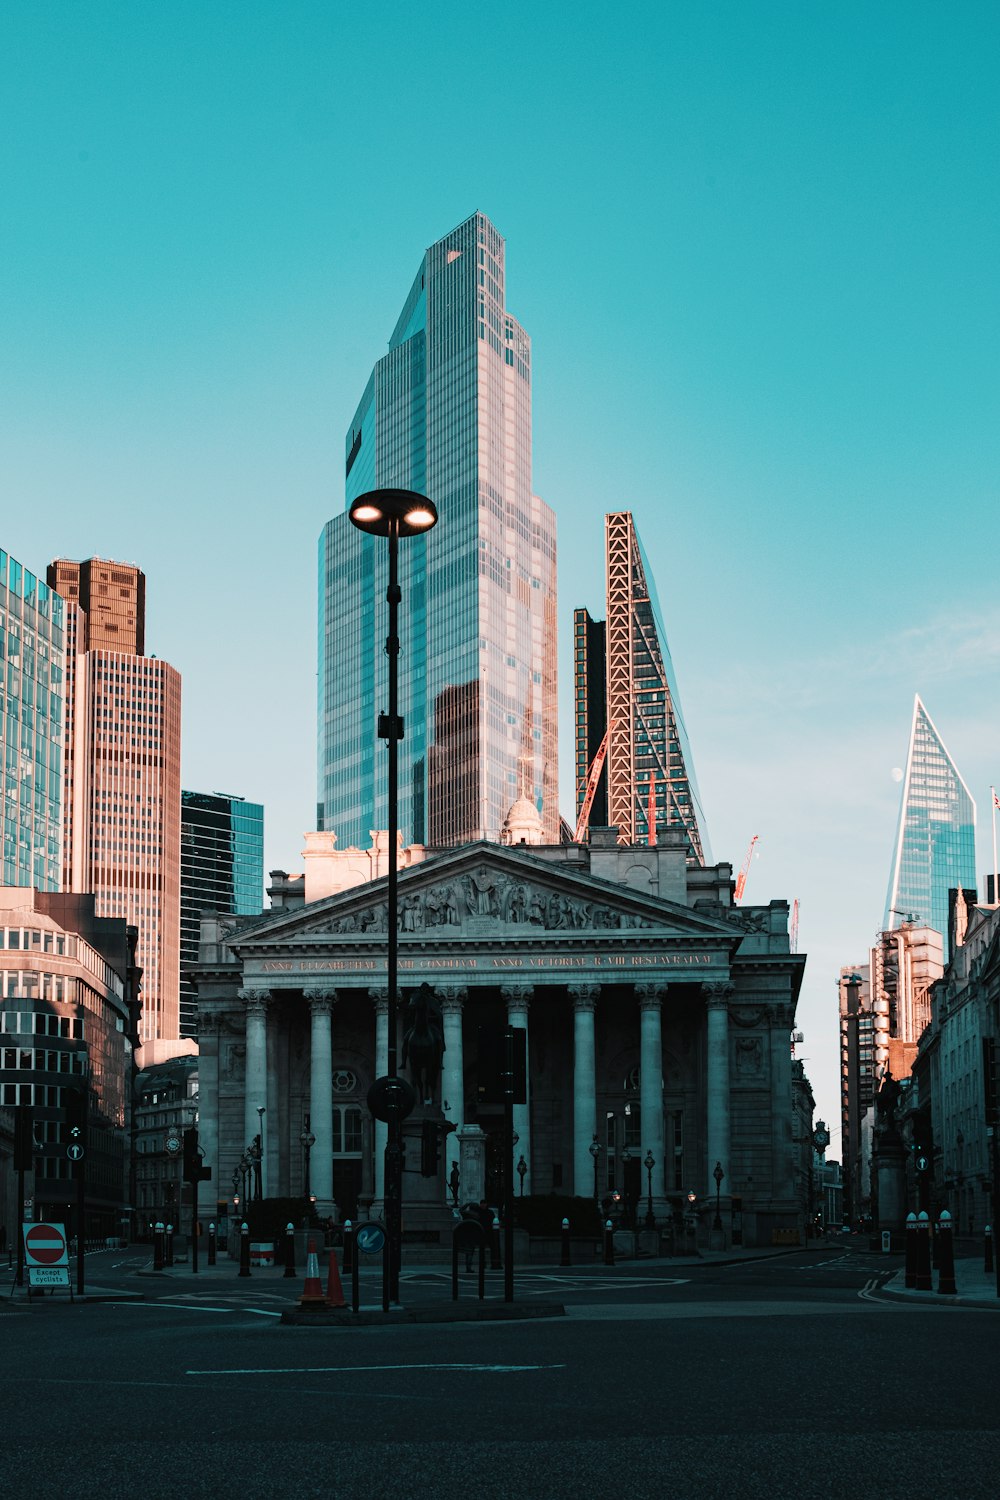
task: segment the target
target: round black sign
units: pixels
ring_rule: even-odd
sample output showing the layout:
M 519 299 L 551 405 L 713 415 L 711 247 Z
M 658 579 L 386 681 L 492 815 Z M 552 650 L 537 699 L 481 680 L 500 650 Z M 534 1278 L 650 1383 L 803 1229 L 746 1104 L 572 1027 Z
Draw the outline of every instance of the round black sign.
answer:
M 375 1118 L 388 1123 L 392 1118 L 405 1119 L 414 1109 L 417 1095 L 407 1080 L 399 1077 L 386 1076 L 376 1080 L 368 1091 L 367 1098 L 368 1107 Z

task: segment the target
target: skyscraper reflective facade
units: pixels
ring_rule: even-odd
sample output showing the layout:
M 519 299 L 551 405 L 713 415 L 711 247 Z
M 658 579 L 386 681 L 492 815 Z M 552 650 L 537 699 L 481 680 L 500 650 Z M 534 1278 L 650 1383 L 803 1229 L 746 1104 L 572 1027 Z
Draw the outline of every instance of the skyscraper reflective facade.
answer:
M 3 777 L 3 856 L 1 885 L 31 887 L 50 892 L 60 890 L 63 775 L 65 628 L 63 600 L 43 582 L 0 548 L 0 761 Z
M 220 793 L 206 794 L 184 790 L 181 795 L 181 895 L 180 1036 L 197 1036 L 197 991 L 190 974 L 197 961 L 202 912 L 259 916 L 263 908 L 263 844 L 264 808 L 241 797 Z
M 387 354 L 376 363 L 346 436 L 345 469 L 346 504 L 371 488 L 395 486 L 428 494 L 440 515 L 435 530 L 400 544 L 400 708 L 406 728 L 399 761 L 399 825 L 405 842 L 447 846 L 479 838 L 498 839 L 506 813 L 519 795 L 527 795 L 539 809 L 547 842 L 558 842 L 555 518 L 531 488 L 531 346 L 527 335 L 505 306 L 505 242 L 490 221 L 478 212 L 427 250 L 393 331 Z M 354 529 L 345 510 L 326 525 L 319 543 L 318 828 L 336 832 L 340 846 L 367 846 L 369 831 L 387 826 L 385 748 L 376 733 L 376 714 L 386 707 L 386 544 Z
M 606 771 L 607 818 L 623 843 L 645 842 L 660 829 L 683 826 L 688 833 L 690 858 L 703 865 L 709 856 L 706 826 L 669 646 L 651 572 L 631 512 L 609 513 L 605 519 L 607 617 L 602 633 L 584 609 L 575 611 L 576 792 L 578 813 L 584 797 L 588 767 L 609 725 Z M 605 686 L 604 719 L 599 719 L 593 681 L 602 676 Z
M 915 700 L 893 861 L 891 867 L 883 928 L 893 929 L 906 920 L 931 927 L 947 940 L 949 921 L 949 889 L 973 889 L 976 885 L 975 852 L 976 804 L 918 694 Z

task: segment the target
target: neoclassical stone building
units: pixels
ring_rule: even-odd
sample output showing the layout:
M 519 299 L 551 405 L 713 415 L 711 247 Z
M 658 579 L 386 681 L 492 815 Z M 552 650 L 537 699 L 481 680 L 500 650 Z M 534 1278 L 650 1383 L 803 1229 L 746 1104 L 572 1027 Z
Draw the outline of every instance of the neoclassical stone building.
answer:
M 692 1192 L 706 1237 L 716 1205 L 715 1165 L 723 1168 L 721 1203 L 727 1243 L 734 1227 L 746 1245 L 771 1243 L 773 1231 L 798 1228 L 801 1209 L 795 1194 L 790 1036 L 805 959 L 789 951 L 787 902 L 734 907 L 731 865 L 689 866 L 680 834 L 664 833 L 656 847 L 618 845 L 614 830 L 593 829 L 588 845 L 536 846 L 475 843 L 444 852 L 403 851 L 399 879 L 399 974 L 402 997 L 424 982 L 433 986 L 443 1010 L 445 1043 L 439 1100 L 447 1122 L 477 1125 L 487 1134 L 487 1193 L 503 1108 L 479 1102 L 481 1027 L 515 1025 L 528 1033 L 528 1102 L 514 1109 L 524 1193 L 593 1195 L 618 1188 L 645 1210 L 648 1187 L 659 1222 L 686 1209 Z M 370 1120 L 366 1091 L 388 1064 L 385 877 L 311 900 L 331 883 L 315 858 L 304 879 L 280 878 L 271 893 L 276 907 L 257 920 L 222 917 L 203 922 L 199 991 L 201 1141 L 222 1199 L 247 1145 L 262 1134 L 264 1195 L 298 1195 L 306 1190 L 307 1155 L 300 1138 L 311 1134 L 307 1183 L 322 1209 L 348 1216 L 381 1211 L 384 1127 Z M 446 1139 L 445 1178 L 458 1153 L 458 1134 Z M 641 1163 L 651 1153 L 652 1180 Z

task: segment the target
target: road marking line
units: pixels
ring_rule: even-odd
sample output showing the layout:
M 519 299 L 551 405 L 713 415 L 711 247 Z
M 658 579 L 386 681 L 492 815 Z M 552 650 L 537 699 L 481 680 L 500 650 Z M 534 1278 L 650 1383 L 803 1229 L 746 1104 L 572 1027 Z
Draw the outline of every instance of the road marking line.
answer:
M 326 1373 L 342 1373 L 431 1370 L 495 1373 L 512 1373 L 559 1369 L 566 1368 L 565 1364 L 537 1365 L 531 1364 L 505 1365 L 469 1363 L 412 1363 L 414 1364 L 347 1366 L 254 1368 L 236 1369 L 192 1369 L 184 1372 L 189 1376 L 305 1374 Z

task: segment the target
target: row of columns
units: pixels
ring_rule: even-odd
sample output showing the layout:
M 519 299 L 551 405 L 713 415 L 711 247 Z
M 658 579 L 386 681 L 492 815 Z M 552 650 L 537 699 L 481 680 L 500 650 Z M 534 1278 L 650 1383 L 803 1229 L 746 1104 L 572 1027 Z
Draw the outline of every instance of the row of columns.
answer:
M 598 1134 L 596 1074 L 595 1014 L 600 984 L 569 985 L 573 1009 L 573 1192 L 582 1197 L 592 1192 L 594 1166 L 591 1147 Z M 333 1202 L 332 1012 L 336 996 L 329 990 L 306 990 L 311 1016 L 310 1122 L 313 1135 L 311 1188 L 322 1211 Z M 703 985 L 707 1008 L 707 1197 L 715 1194 L 711 1173 L 717 1161 L 730 1172 L 729 1049 L 729 1000 L 733 990 L 728 982 Z M 640 1009 L 640 1096 L 643 1152 L 650 1151 L 656 1163 L 656 1200 L 663 1200 L 665 1185 L 661 1011 L 667 985 L 647 982 L 635 986 Z M 268 1106 L 267 991 L 241 990 L 246 1009 L 245 1138 L 251 1141 L 260 1129 L 260 1106 Z M 464 1125 L 465 1079 L 462 1024 L 466 987 L 450 986 L 436 989 L 442 1010 L 445 1046 L 441 1079 L 442 1109 L 449 1124 Z M 375 1007 L 375 1077 L 385 1076 L 388 1066 L 388 997 L 386 991 L 370 990 Z M 518 1141 L 515 1159 L 522 1155 L 526 1164 L 525 1193 L 531 1192 L 530 1067 L 526 1102 L 514 1106 L 514 1128 Z M 506 1005 L 508 1025 L 528 1031 L 532 985 L 510 984 L 500 987 Z M 382 1201 L 386 1124 L 375 1122 L 375 1198 Z M 460 1153 L 456 1132 L 446 1136 L 446 1181 Z

